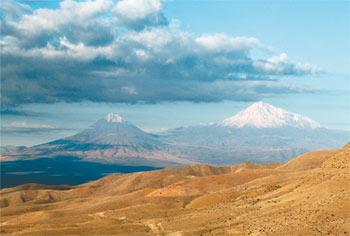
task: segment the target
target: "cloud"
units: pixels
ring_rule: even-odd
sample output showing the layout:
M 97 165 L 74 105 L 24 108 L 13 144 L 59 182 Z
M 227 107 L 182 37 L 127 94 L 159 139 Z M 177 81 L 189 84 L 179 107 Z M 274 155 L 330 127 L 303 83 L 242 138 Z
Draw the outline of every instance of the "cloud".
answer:
M 29 111 L 18 110 L 14 109 L 3 109 L 5 110 L 0 110 L 0 115 L 3 116 L 30 116 L 28 117 L 33 116 L 40 116 L 38 115 L 42 116 L 43 114 L 41 113 Z
M 224 34 L 208 34 L 199 36 L 180 30 L 178 21 L 173 20 L 169 27 L 163 14 L 164 3 L 156 0 L 125 0 L 114 3 L 110 0 L 91 0 L 84 2 L 69 0 L 64 0 L 57 9 L 47 9 L 43 8 L 27 11 L 13 21 L 5 17 L 0 21 L 4 36 L 0 39 L 1 55 L 1 100 L 3 109 L 11 109 L 22 104 L 31 103 L 79 102 L 83 101 L 127 103 L 137 103 L 141 102 L 152 103 L 171 101 L 216 102 L 227 100 L 249 101 L 277 94 L 310 92 L 311 91 L 280 82 L 284 76 L 316 75 L 321 72 L 318 68 L 307 64 L 290 62 L 285 53 L 266 59 L 255 59 L 250 56 L 252 49 L 264 47 L 258 39 L 251 37 L 234 37 Z
M 145 132 L 155 134 L 160 134 L 168 131 L 170 129 L 168 128 L 163 128 L 153 129 L 143 128 L 145 129 L 141 129 Z
M 21 134 L 28 133 L 37 133 L 54 132 L 64 130 L 66 129 L 60 128 L 56 128 L 49 125 L 41 124 L 29 124 L 25 122 L 11 122 L 13 123 L 2 125 L 1 128 L 1 132 L 6 133 L 17 133 Z
M 118 2 L 114 9 L 114 11 L 118 23 L 125 26 L 135 30 L 141 30 L 145 28 L 145 27 L 167 25 L 168 23 L 167 19 L 163 14 L 163 10 L 164 6 L 163 1 L 159 0 L 123 0 Z
M 108 12 L 112 4 L 112 0 L 100 0 L 81 2 L 76 2 L 72 0 L 66 0 L 60 3 L 60 9 L 48 9 L 42 8 L 32 11 L 28 5 L 21 4 L 23 9 L 25 7 L 30 9 L 31 14 L 22 14 L 18 21 L 10 21 L 6 19 L 2 22 L 3 32 L 4 35 L 13 36 L 19 46 L 21 46 L 25 48 L 46 46 L 48 42 L 53 43 L 58 39 L 60 35 L 65 36 L 71 41 L 75 43 L 83 42 L 85 44 L 97 45 L 96 41 L 105 43 L 113 39 L 113 28 L 106 17 L 101 16 Z M 2 9 L 5 13 L 7 9 Z
M 1 12 L 3 13 L 5 19 L 9 20 L 13 20 L 17 19 L 23 15 L 24 14 L 29 14 L 33 11 L 32 10 L 28 5 L 24 4 L 11 0 L 3 0 L 1 4 L 0 5 Z
M 29 124 L 25 122 L 12 122 L 11 124 L 3 125 L 2 128 L 7 129 L 39 129 L 45 128 L 43 129 L 52 129 L 53 127 L 48 125 L 38 124 Z
M 288 57 L 286 53 L 282 53 L 278 56 L 276 56 L 272 57 L 265 61 L 257 61 L 253 63 L 253 65 L 257 70 L 258 72 L 279 75 L 279 74 L 284 75 L 305 75 L 310 74 L 314 75 L 316 74 L 323 73 L 321 69 L 311 65 L 307 64 L 296 64 L 296 65 L 288 63 Z
M 202 49 L 210 52 L 219 53 L 241 52 L 245 52 L 251 49 L 259 43 L 258 39 L 251 37 L 250 38 L 246 37 L 237 37 L 235 38 L 229 37 L 225 34 L 217 34 L 215 35 L 211 35 L 199 37 L 195 39 L 196 43 L 198 43 L 201 47 L 202 45 Z

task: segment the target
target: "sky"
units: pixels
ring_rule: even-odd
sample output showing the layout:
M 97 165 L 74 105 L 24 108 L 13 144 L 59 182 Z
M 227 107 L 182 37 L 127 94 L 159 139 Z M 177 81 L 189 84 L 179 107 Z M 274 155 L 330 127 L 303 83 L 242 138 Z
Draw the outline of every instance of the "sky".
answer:
M 87 127 L 109 113 L 117 113 L 140 128 L 152 132 L 183 126 L 220 121 L 233 115 L 256 101 L 260 100 L 293 112 L 307 116 L 329 128 L 350 130 L 349 1 L 261 1 L 157 0 L 98 0 L 82 1 L 66 0 L 62 1 L 4 0 L 0 4 L 1 90 L 1 145 L 35 145 L 71 135 Z

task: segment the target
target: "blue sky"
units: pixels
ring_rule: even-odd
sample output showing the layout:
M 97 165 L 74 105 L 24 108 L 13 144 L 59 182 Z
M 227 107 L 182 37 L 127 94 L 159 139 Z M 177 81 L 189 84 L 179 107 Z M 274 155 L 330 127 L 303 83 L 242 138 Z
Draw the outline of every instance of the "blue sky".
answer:
M 110 0 L 82 1 L 21 1 L 5 0 L 1 6 L 1 126 L 1 145 L 33 145 L 70 135 L 82 129 L 111 112 L 118 113 L 139 127 L 150 130 L 221 121 L 250 105 L 253 101 L 262 100 L 290 111 L 308 116 L 326 126 L 338 129 L 350 129 L 349 98 L 349 1 L 182 1 L 132 0 L 114 1 Z

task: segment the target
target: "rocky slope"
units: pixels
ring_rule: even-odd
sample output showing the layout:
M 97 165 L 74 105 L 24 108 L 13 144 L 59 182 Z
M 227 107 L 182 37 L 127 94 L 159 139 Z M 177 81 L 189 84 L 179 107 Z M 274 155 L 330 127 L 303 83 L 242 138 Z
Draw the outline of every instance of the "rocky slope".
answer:
M 2 235 L 165 235 L 314 235 L 349 235 L 349 217 L 350 145 L 348 144 L 341 149 L 308 153 L 286 163 L 276 164 L 264 164 L 244 163 L 235 166 L 221 167 L 214 167 L 206 165 L 199 165 L 128 174 L 111 175 L 96 181 L 77 186 L 49 186 L 29 184 L 1 190 L 0 195 L 1 214 L 0 223 Z

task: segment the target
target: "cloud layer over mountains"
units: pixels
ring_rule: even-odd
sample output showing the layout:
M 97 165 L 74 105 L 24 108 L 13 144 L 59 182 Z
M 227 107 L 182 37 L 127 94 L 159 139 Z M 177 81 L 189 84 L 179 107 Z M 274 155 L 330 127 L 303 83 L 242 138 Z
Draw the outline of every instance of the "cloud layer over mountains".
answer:
M 311 65 L 290 62 L 285 52 L 267 59 L 256 59 L 251 56 L 252 49 L 266 47 L 255 37 L 234 37 L 224 34 L 207 34 L 198 36 L 180 29 L 177 19 L 168 20 L 164 14 L 164 2 L 157 0 L 124 0 L 116 2 L 109 0 L 82 1 L 63 0 L 56 9 L 38 8 L 33 10 L 29 5 L 11 0 L 5 0 L 1 5 L 1 26 L 2 36 L 0 42 L 2 60 L 1 65 L 1 101 L 4 107 L 12 107 L 27 103 L 77 102 L 86 100 L 96 102 L 118 102 L 135 103 L 140 102 L 153 103 L 169 101 L 217 102 L 224 100 L 254 100 L 262 97 L 280 94 L 305 92 L 306 89 L 280 82 L 282 76 L 316 75 L 322 71 Z

